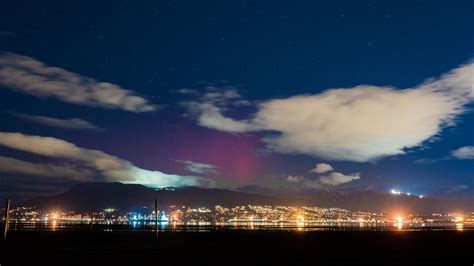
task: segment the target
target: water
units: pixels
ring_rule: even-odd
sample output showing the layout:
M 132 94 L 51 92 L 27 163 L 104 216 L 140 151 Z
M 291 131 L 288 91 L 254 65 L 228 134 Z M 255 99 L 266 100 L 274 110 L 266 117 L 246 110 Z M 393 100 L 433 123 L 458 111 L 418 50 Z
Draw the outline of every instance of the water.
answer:
M 158 231 L 183 232 L 207 232 L 241 230 L 276 231 L 474 231 L 474 224 L 470 223 L 463 224 L 447 223 L 414 224 L 400 223 L 382 223 L 378 224 L 368 223 L 352 223 L 344 222 L 322 223 L 288 223 L 266 222 L 214 223 L 204 222 L 190 224 L 176 223 L 158 223 Z M 10 230 L 21 231 L 156 231 L 156 225 L 152 222 L 107 222 L 107 221 L 91 223 L 86 221 L 82 222 L 60 221 L 49 221 L 45 222 L 14 222 L 10 224 Z

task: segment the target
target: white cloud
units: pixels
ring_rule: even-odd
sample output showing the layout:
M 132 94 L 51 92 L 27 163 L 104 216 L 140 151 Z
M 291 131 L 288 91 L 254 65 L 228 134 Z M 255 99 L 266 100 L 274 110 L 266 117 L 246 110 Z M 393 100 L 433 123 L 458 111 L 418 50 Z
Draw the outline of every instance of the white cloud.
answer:
M 126 90 L 116 85 L 105 82 L 99 82 L 93 79 L 56 67 L 47 66 L 43 63 L 32 58 L 10 53 L 0 54 L 0 85 L 11 89 L 17 91 L 45 98 L 55 98 L 69 103 L 107 108 L 121 109 L 134 112 L 145 112 L 155 110 L 155 106 L 151 105 L 146 99 L 135 95 L 133 91 Z
M 8 157 L 0 156 L 0 172 L 14 173 L 27 175 L 47 177 L 66 179 L 78 181 L 89 181 L 93 173 L 86 169 L 77 169 L 69 165 L 58 165 L 47 163 L 33 163 L 20 160 Z
M 176 161 L 184 165 L 186 170 L 190 171 L 191 172 L 200 174 L 207 173 L 218 173 L 218 172 L 215 166 L 211 164 L 208 164 L 196 162 L 188 160 L 178 160 Z
M 227 132 L 247 132 L 252 130 L 252 125 L 244 121 L 237 121 L 227 117 L 223 116 L 221 112 L 221 108 L 215 105 L 207 103 L 195 103 L 194 110 L 200 113 L 198 120 L 198 124 L 209 128 L 216 129 Z
M 205 178 L 193 176 L 183 176 L 163 173 L 158 171 L 153 171 L 139 168 L 130 162 L 97 150 L 81 148 L 69 142 L 57 138 L 27 135 L 19 133 L 10 133 L 0 132 L 0 144 L 9 148 L 28 152 L 39 155 L 67 160 L 80 166 L 81 167 L 95 171 L 98 177 L 102 177 L 109 181 L 117 181 L 125 183 L 135 183 L 142 184 L 154 187 L 178 186 L 213 186 L 213 181 Z
M 12 113 L 12 114 L 25 120 L 44 125 L 61 128 L 70 129 L 88 130 L 95 131 L 104 131 L 104 129 L 93 124 L 85 120 L 78 118 L 64 119 L 52 118 L 54 117 L 40 116 L 32 115 L 20 113 Z
M 320 174 L 328 172 L 334 170 L 332 166 L 326 163 L 320 163 L 316 165 L 315 168 L 312 169 L 308 172 L 313 173 Z
M 323 176 L 319 177 L 319 182 L 324 185 L 334 186 L 349 182 L 360 179 L 360 174 L 358 173 L 347 175 L 337 172 L 332 172 L 328 174 Z
M 220 108 L 217 101 L 209 101 L 204 98 L 193 110 L 199 125 L 228 132 L 268 131 L 276 133 L 262 138 L 268 148 L 274 151 L 284 153 L 306 154 L 329 160 L 343 160 L 361 162 L 371 161 L 388 156 L 404 154 L 404 149 L 414 147 L 435 136 L 445 127 L 454 125 L 458 116 L 465 112 L 465 105 L 473 101 L 474 95 L 474 62 L 455 69 L 437 79 L 432 79 L 413 88 L 401 89 L 385 86 L 362 85 L 351 88 L 331 89 L 318 94 L 293 96 L 289 98 L 268 100 L 259 104 L 257 112 L 246 120 L 235 120 L 222 114 L 228 110 Z
M 472 146 L 465 146 L 452 151 L 451 155 L 458 159 L 474 159 L 474 147 Z
M 353 181 L 360 179 L 360 173 L 356 173 L 347 175 L 339 172 L 336 172 L 332 166 L 328 164 L 324 163 L 316 164 L 316 167 L 311 170 L 310 169 L 310 173 L 315 173 L 319 176 L 315 179 L 308 179 L 302 176 L 288 176 L 286 180 L 288 183 L 297 184 L 309 188 L 324 188 L 330 186 L 335 186 Z

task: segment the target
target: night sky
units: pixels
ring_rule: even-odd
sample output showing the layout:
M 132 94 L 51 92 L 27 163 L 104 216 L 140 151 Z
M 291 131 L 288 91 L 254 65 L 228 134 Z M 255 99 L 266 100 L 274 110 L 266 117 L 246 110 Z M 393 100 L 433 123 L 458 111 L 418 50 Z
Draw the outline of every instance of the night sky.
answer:
M 348 190 L 371 189 L 388 193 L 392 189 L 419 195 L 462 197 L 474 197 L 474 62 L 474 1 L 426 1 L 326 1 L 290 2 L 264 1 L 113 1 L 6 1 L 0 11 L 0 193 L 4 196 L 24 197 L 56 193 L 76 183 L 96 181 L 138 183 L 154 187 L 179 186 L 218 187 L 245 190 L 297 191 L 301 189 Z

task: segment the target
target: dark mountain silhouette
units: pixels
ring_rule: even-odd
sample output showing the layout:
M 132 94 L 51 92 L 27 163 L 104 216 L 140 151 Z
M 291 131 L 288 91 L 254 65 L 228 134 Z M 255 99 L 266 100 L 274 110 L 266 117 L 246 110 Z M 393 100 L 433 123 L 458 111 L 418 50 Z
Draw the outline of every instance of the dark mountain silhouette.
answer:
M 327 191 L 315 193 L 306 192 L 307 198 L 306 199 L 323 207 L 340 207 L 350 210 L 354 210 L 380 212 L 387 212 L 385 213 L 396 212 L 428 213 L 439 212 L 474 211 L 474 201 L 470 200 L 426 197 L 420 198 L 418 196 L 396 195 L 369 190 L 365 191 L 353 191 L 335 192 Z M 304 195 L 305 193 L 300 193 Z
M 152 208 L 157 197 L 160 207 L 166 207 L 171 205 L 196 207 L 220 205 L 223 206 L 230 206 L 254 204 L 276 205 L 277 204 L 289 203 L 296 204 L 290 200 L 273 197 L 222 189 L 206 189 L 194 187 L 190 187 L 178 189 L 169 188 L 157 190 L 141 185 L 133 184 L 111 183 L 85 183 L 74 186 L 70 190 L 58 195 L 53 196 L 41 197 L 24 202 L 22 206 L 35 206 L 41 209 L 47 209 L 56 208 L 66 210 L 93 211 L 102 210 L 105 208 L 114 208 L 125 211 L 145 207 Z
M 420 198 L 416 195 L 409 196 L 405 194 L 395 195 L 362 188 L 358 189 L 343 190 L 341 189 L 337 190 L 305 189 L 288 191 L 283 194 L 281 192 L 269 190 L 261 187 L 252 186 L 251 188 L 243 187 L 238 190 L 241 191 L 275 196 L 284 195 L 287 197 L 300 199 L 300 202 L 322 207 L 337 207 L 355 211 L 384 212 L 407 212 L 424 213 L 443 212 L 466 211 L 474 211 L 474 200 L 471 198 L 458 198 L 426 197 Z
M 46 210 L 55 209 L 85 211 L 96 211 L 108 208 L 115 208 L 121 211 L 127 211 L 145 207 L 152 208 L 156 197 L 159 202 L 160 208 L 165 208 L 170 206 L 209 207 L 216 205 L 231 207 L 239 205 L 271 205 L 304 206 L 337 207 L 352 210 L 383 212 L 401 211 L 423 213 L 454 211 L 474 211 L 474 201 L 464 200 L 426 198 L 421 199 L 416 196 L 394 195 L 372 191 L 353 191 L 349 192 L 313 190 L 301 191 L 297 194 L 277 195 L 262 195 L 223 189 L 209 189 L 190 187 L 177 189 L 169 188 L 158 190 L 141 185 L 114 183 L 83 183 L 75 186 L 62 194 L 36 198 L 22 203 L 21 206 L 34 206 Z

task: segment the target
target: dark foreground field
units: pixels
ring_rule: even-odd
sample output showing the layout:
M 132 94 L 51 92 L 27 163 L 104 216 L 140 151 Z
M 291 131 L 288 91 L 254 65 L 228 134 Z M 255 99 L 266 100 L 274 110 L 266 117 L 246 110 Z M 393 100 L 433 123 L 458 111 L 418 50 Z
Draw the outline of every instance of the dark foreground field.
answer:
M 1 266 L 16 265 L 179 265 L 281 265 L 446 265 L 474 265 L 474 231 L 415 231 L 407 232 L 351 231 L 285 232 L 243 231 L 229 231 L 200 233 L 194 232 L 160 232 L 158 241 L 153 232 L 137 231 L 106 232 L 70 231 L 56 232 L 10 231 L 7 241 L 1 241 L 0 262 Z

